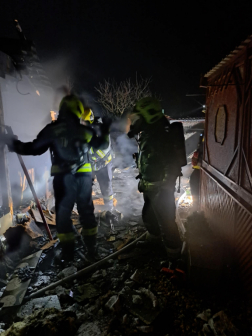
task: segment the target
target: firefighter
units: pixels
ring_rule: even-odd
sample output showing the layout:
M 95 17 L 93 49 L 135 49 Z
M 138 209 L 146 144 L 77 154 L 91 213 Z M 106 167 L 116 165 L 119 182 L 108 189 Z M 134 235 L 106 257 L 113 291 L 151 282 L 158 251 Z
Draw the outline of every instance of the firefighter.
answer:
M 199 209 L 199 203 L 200 183 L 200 169 L 202 161 L 203 154 L 203 150 L 204 134 L 202 133 L 199 138 L 199 143 L 198 141 L 197 149 L 194 153 L 192 157 L 192 165 L 193 171 L 190 177 L 190 186 L 193 203 L 192 210 L 192 212 L 200 210 Z
M 113 166 L 112 161 L 113 155 L 111 145 L 111 140 L 109 135 L 109 142 L 107 148 L 101 150 L 101 149 L 96 150 L 92 146 L 89 150 L 89 159 L 92 165 L 93 177 L 96 176 L 98 182 L 100 187 L 104 202 L 105 210 L 110 212 L 116 216 L 119 220 L 122 216 L 122 214 L 114 208 L 113 199 L 114 201 L 112 182 L 113 173 L 112 172 Z M 95 128 L 96 127 L 99 129 L 102 124 L 100 118 L 95 121 L 94 115 L 93 111 L 89 108 L 85 108 L 84 112 L 83 117 L 84 122 L 90 124 Z
M 175 222 L 175 200 L 174 195 L 176 180 L 181 173 L 181 163 L 177 156 L 177 139 L 173 137 L 173 133 L 171 125 L 168 120 L 163 114 L 159 101 L 152 97 L 147 97 L 138 101 L 130 115 L 131 123 L 130 130 L 128 134 L 130 138 L 138 136 L 139 152 L 137 156 L 137 163 L 140 181 L 138 187 L 144 198 L 144 206 L 142 212 L 142 218 L 148 232 L 145 243 L 158 243 L 162 241 L 166 249 L 169 261 L 173 261 L 179 258 L 182 245 L 177 226 Z
M 24 143 L 15 139 L 8 144 L 10 150 L 22 155 L 41 155 L 49 149 L 51 153 L 52 166 L 51 169 L 51 174 L 54 178 L 53 183 L 55 199 L 56 219 L 56 226 L 62 249 L 62 259 L 65 261 L 73 260 L 74 252 L 74 230 L 71 219 L 71 215 L 75 202 L 77 205 L 81 224 L 83 228 L 82 233 L 87 250 L 86 257 L 88 261 L 93 262 L 97 259 L 96 243 L 97 229 L 97 224 L 94 214 L 94 208 L 92 200 L 92 169 L 87 154 L 90 147 L 97 149 L 107 148 L 109 139 L 109 123 L 104 121 L 101 137 L 96 136 L 94 130 L 89 127 L 80 124 L 80 118 L 84 112 L 84 108 L 80 100 L 74 95 L 68 95 L 63 98 L 60 104 L 59 115 L 57 120 L 49 124 L 41 131 L 33 142 Z

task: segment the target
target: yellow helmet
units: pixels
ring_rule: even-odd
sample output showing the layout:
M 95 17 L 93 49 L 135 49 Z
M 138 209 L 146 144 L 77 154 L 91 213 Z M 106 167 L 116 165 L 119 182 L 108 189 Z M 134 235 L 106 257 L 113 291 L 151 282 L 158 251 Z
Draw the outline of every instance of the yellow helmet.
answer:
M 76 95 L 67 95 L 61 100 L 59 108 L 60 108 L 60 111 L 63 107 L 68 113 L 68 111 L 74 114 L 80 119 L 82 116 L 84 112 L 84 108 L 83 105 Z
M 153 97 L 147 97 L 139 100 L 136 104 L 134 108 L 132 113 L 135 114 L 141 115 L 145 120 L 148 124 L 150 124 L 154 123 L 160 119 L 163 115 L 161 105 L 158 99 L 157 99 Z
M 84 120 L 90 122 L 91 125 L 94 121 L 94 114 L 92 110 L 90 109 L 92 108 L 86 108 L 85 107 L 84 112 L 82 116 L 82 120 Z

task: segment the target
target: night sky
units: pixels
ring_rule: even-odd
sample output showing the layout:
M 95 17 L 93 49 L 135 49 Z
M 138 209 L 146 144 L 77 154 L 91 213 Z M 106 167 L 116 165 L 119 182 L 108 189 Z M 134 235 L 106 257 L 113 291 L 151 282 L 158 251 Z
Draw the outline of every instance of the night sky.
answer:
M 91 1 L 79 0 L 63 1 L 46 0 L 28 1 L 20 0 L 14 1 L 8 0 L 2 1 L 0 15 L 0 36 L 15 37 L 15 30 L 12 20 L 17 18 L 27 38 L 32 39 L 37 47 L 38 54 L 47 71 L 53 86 L 57 86 L 66 74 L 74 78 L 75 89 L 79 92 L 88 92 L 94 95 L 94 87 L 105 78 L 113 78 L 118 81 L 130 77 L 134 78 L 137 71 L 139 76 L 152 77 L 152 91 L 161 96 L 165 113 L 174 117 L 183 117 L 203 116 L 200 105 L 204 103 L 204 97 L 186 97 L 186 94 L 205 93 L 204 89 L 199 88 L 200 75 L 208 71 L 252 33 L 252 1 L 241 1 L 237 2 L 225 1 L 183 1 L 107 0 Z

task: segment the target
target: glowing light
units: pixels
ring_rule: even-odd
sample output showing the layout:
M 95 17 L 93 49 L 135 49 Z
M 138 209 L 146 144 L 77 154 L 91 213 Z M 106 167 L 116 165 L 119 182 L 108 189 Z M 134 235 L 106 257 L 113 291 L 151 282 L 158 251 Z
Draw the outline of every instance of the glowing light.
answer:
M 40 96 L 40 94 L 38 90 L 36 90 L 37 95 Z
M 207 105 L 203 105 L 203 108 L 207 107 L 205 106 Z
M 181 195 L 178 201 L 178 205 L 183 206 L 191 206 L 193 202 L 192 197 L 191 195 L 187 195 L 186 192 L 185 193 Z
M 54 121 L 58 118 L 55 117 L 57 116 L 56 112 L 52 111 L 50 111 L 52 121 Z

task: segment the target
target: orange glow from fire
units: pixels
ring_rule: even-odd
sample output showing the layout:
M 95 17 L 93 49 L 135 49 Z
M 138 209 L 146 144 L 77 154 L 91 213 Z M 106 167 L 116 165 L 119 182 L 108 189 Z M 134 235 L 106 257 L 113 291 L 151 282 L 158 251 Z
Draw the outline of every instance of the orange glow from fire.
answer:
M 57 119 L 56 116 L 56 112 L 52 111 L 50 111 L 52 121 L 55 121 Z

